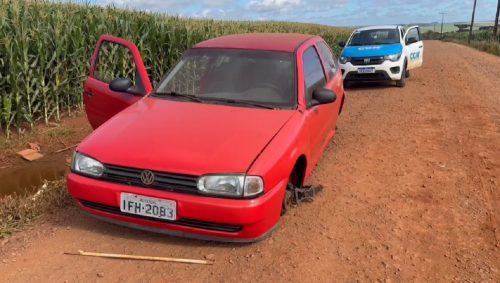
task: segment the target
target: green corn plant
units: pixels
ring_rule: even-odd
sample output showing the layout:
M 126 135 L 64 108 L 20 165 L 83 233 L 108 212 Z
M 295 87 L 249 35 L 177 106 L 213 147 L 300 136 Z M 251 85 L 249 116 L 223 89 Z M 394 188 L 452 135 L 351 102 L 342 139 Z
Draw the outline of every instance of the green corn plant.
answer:
M 337 54 L 340 51 L 336 44 L 341 40 L 345 40 L 349 34 L 349 30 L 319 25 L 281 22 L 248 22 L 204 20 L 165 16 L 161 14 L 132 11 L 111 7 L 102 7 L 89 4 L 81 4 L 23 0 L 0 0 L 0 128 L 7 136 L 12 128 L 28 126 L 33 127 L 38 120 L 48 123 L 52 119 L 59 120 L 63 115 L 77 109 L 83 109 L 82 85 L 88 74 L 90 59 L 96 42 L 101 34 L 111 34 L 125 38 L 137 44 L 141 52 L 151 80 L 155 86 L 188 48 L 203 40 L 227 34 L 255 32 L 289 32 L 321 35 Z M 117 74 L 119 67 L 126 71 L 120 75 L 134 75 L 127 55 L 121 54 L 110 62 L 112 73 Z

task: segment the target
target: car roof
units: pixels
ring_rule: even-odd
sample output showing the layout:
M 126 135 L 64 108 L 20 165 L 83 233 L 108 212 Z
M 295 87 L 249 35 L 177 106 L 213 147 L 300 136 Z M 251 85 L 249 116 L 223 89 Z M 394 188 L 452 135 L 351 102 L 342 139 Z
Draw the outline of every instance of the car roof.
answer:
M 259 50 L 274 51 L 293 52 L 307 40 L 316 37 L 311 35 L 290 33 L 248 33 L 244 34 L 236 34 L 223 36 L 201 42 L 195 45 L 193 48 L 221 48 Z
M 399 27 L 399 25 L 384 25 L 380 26 L 373 26 L 365 27 L 357 29 L 357 31 L 371 30 L 378 29 L 395 29 Z

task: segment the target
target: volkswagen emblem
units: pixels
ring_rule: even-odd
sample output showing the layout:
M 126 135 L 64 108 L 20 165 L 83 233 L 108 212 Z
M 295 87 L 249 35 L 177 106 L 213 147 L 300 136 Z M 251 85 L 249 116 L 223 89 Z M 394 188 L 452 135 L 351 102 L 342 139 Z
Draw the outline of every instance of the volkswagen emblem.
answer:
M 370 58 L 365 58 L 364 61 L 365 64 L 369 64 L 370 62 Z
M 145 171 L 142 171 L 140 176 L 142 183 L 146 185 L 150 185 L 153 184 L 154 180 L 155 180 L 155 176 L 153 172 L 148 170 L 143 170 Z

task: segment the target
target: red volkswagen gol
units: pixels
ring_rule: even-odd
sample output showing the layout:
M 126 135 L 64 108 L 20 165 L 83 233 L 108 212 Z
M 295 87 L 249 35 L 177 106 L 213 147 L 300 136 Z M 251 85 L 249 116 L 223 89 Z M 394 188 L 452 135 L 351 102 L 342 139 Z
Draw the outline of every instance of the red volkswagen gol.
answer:
M 153 90 L 137 47 L 128 41 L 107 35 L 100 38 L 92 58 L 89 76 L 84 85 L 84 99 L 88 120 L 95 129 L 77 148 L 67 180 L 70 193 L 82 209 L 102 219 L 127 226 L 181 236 L 224 241 L 251 242 L 265 237 L 279 222 L 284 203 L 288 203 L 293 196 L 288 190 L 301 186 L 311 173 L 327 145 L 335 134 L 335 126 L 344 101 L 342 76 L 336 60 L 328 46 L 320 37 L 300 34 L 241 34 L 221 37 L 201 42 L 188 51 Z

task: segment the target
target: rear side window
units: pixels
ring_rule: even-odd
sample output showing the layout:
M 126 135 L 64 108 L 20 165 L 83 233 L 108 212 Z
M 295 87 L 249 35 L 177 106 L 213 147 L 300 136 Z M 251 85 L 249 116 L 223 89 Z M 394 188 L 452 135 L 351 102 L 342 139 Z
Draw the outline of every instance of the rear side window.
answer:
M 335 58 L 327 44 L 323 42 L 319 42 L 318 44 L 319 50 L 322 56 L 326 62 L 325 62 L 329 73 L 329 77 L 331 77 L 335 74 L 337 67 Z
M 323 88 L 326 84 L 326 80 L 325 75 L 323 71 L 323 67 L 320 60 L 319 56 L 314 47 L 309 47 L 304 53 L 303 57 L 304 79 L 305 84 L 306 104 L 308 108 L 311 104 L 312 100 L 312 94 L 315 89 Z

